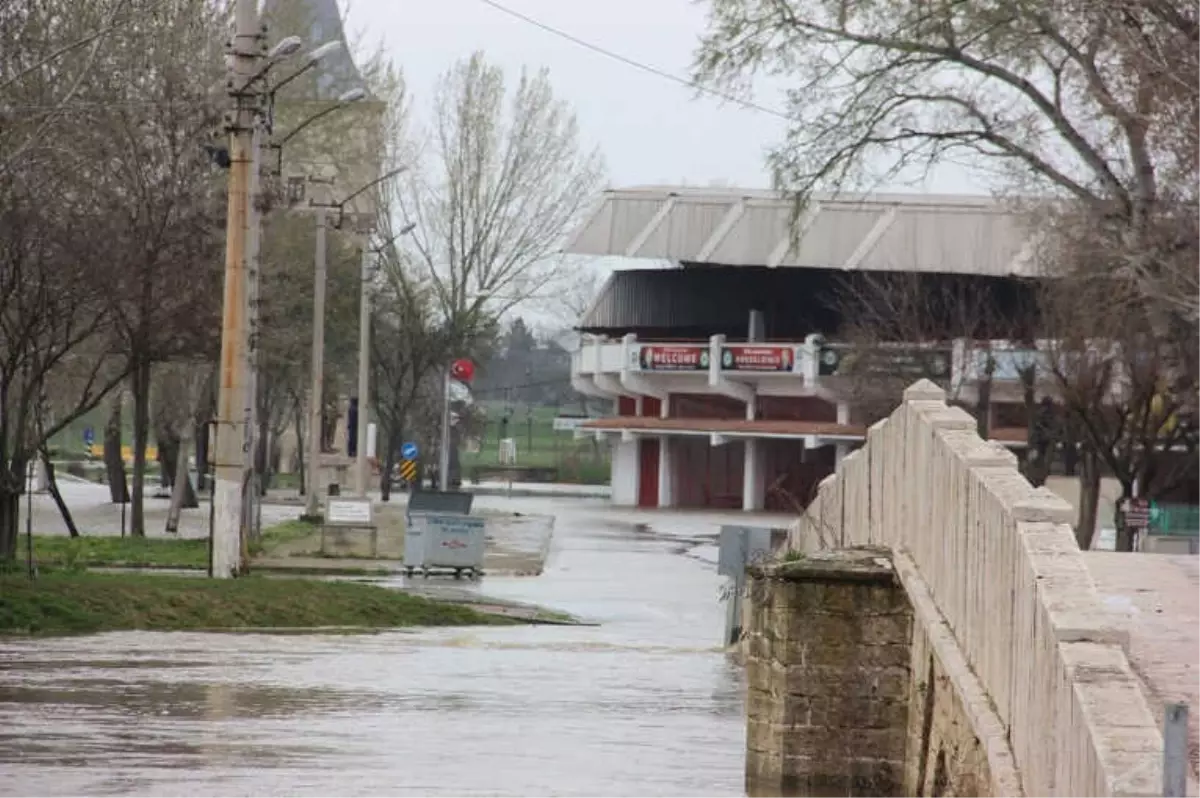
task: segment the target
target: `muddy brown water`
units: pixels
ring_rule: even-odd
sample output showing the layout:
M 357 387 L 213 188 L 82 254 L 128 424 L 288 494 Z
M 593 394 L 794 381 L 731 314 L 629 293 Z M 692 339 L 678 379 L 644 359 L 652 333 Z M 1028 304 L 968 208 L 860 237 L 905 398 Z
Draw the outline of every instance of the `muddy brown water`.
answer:
M 742 673 L 718 647 L 724 614 L 717 598 L 720 581 L 711 564 L 682 555 L 672 536 L 618 531 L 597 504 L 582 500 L 530 500 L 504 505 L 557 514 L 554 546 L 546 573 L 534 579 L 485 579 L 479 589 L 495 597 L 538 603 L 601 622 L 600 627 L 533 627 L 418 630 L 359 636 L 310 636 L 119 633 L 85 637 L 0 642 L 0 795 L 277 795 L 743 795 L 744 714 Z

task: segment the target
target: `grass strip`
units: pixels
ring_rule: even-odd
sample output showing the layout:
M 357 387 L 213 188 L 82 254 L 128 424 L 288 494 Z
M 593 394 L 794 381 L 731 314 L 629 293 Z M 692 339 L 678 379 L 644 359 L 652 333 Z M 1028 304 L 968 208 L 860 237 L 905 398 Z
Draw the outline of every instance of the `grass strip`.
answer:
M 63 634 L 126 630 L 170 631 L 263 628 L 313 629 L 319 627 L 381 628 L 513 624 L 515 620 L 374 585 L 355 582 L 256 577 L 226 580 L 156 574 L 52 572 L 31 581 L 17 573 L 0 576 L 0 634 Z

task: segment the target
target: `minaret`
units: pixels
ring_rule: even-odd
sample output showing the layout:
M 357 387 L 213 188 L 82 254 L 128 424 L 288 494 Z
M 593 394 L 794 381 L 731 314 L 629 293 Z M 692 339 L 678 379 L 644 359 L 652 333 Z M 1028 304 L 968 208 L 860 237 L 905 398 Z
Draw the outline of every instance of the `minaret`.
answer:
M 300 35 L 304 40 L 304 52 L 328 42 L 341 41 L 342 48 L 324 59 L 314 71 L 313 81 L 303 81 L 309 100 L 332 100 L 347 91 L 358 88 L 367 88 L 360 72 L 354 62 L 336 0 L 264 0 L 263 17 L 270 27 L 269 37 L 275 42 L 288 35 Z

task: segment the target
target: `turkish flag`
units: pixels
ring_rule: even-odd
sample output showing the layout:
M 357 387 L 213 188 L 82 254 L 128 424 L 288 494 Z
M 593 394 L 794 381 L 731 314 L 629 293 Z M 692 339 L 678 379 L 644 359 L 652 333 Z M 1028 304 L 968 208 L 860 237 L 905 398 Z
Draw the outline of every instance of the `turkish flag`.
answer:
M 461 358 L 454 361 L 451 366 L 451 377 L 464 383 L 469 383 L 473 380 L 475 368 L 471 360 L 465 358 Z

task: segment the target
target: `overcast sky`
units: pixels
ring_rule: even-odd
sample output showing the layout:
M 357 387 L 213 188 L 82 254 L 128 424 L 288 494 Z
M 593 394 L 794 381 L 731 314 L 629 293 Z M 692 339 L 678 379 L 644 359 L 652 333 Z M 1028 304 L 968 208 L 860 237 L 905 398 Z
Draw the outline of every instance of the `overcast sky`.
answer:
M 479 49 L 514 75 L 523 66 L 548 67 L 555 90 L 575 108 L 586 140 L 600 147 L 606 161 L 611 185 L 676 184 L 707 185 L 715 181 L 746 188 L 770 186 L 763 159 L 768 146 L 782 139 L 785 122 L 774 116 L 698 95 L 695 91 L 617 61 L 498 11 L 479 0 L 343 0 L 350 40 L 370 49 L 382 44 L 406 75 L 418 114 L 428 103 L 437 76 L 458 60 Z M 692 54 L 704 26 L 706 4 L 685 0 L 498 0 L 502 5 L 597 46 L 680 77 L 687 78 Z M 986 189 L 961 170 L 948 167 L 918 189 L 940 193 L 983 193 Z M 764 91 L 755 101 L 770 108 L 783 108 L 779 95 Z

